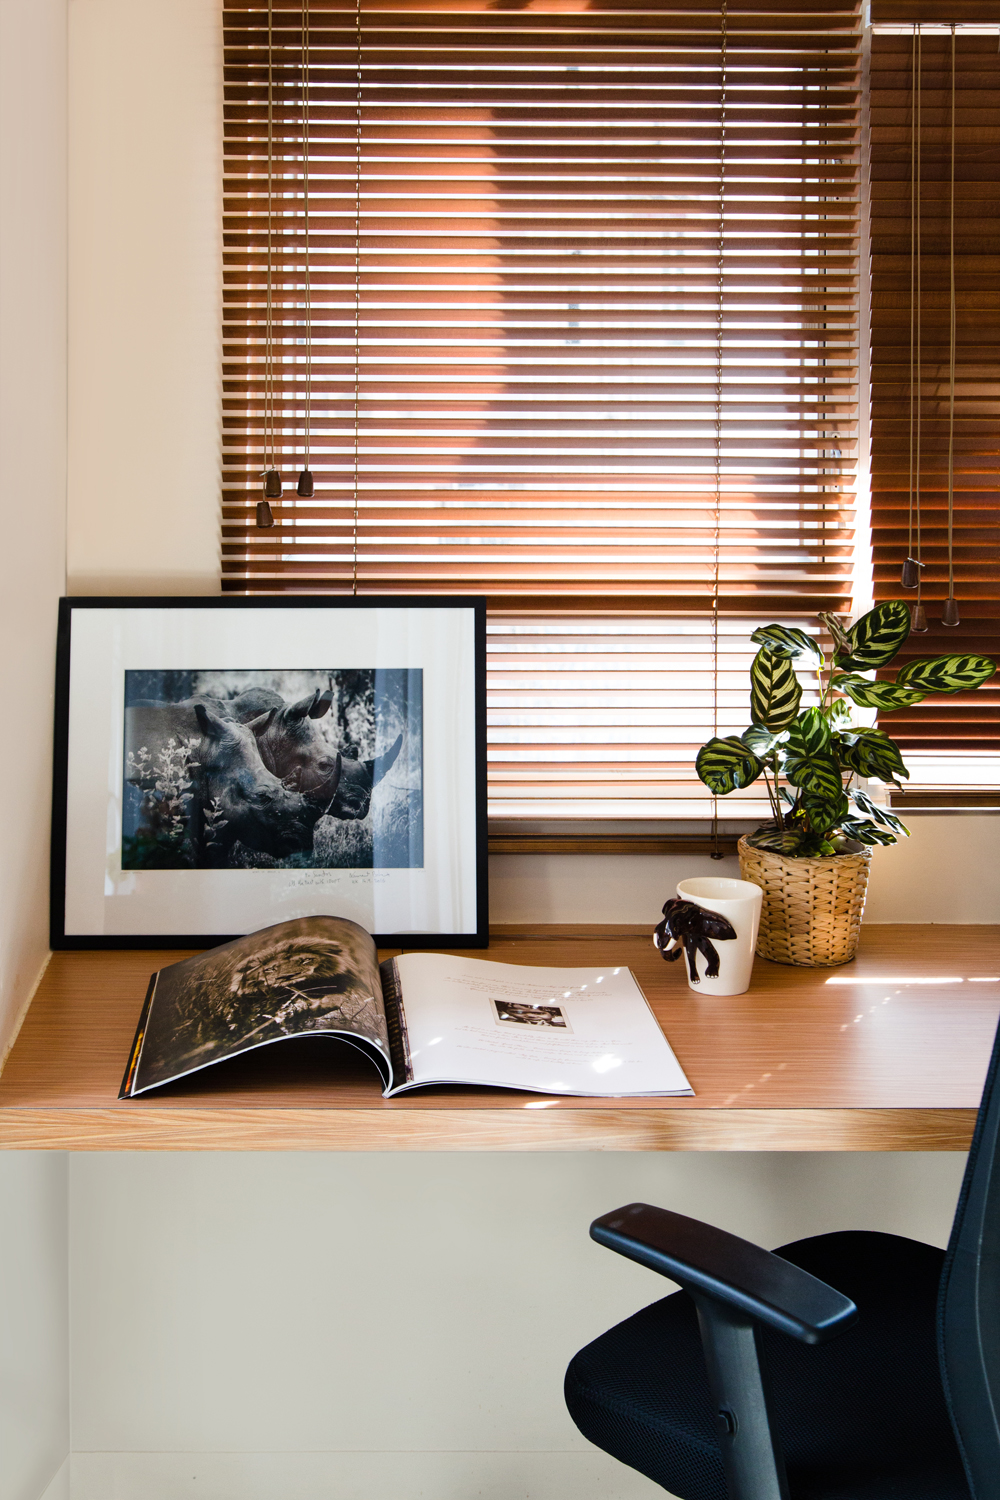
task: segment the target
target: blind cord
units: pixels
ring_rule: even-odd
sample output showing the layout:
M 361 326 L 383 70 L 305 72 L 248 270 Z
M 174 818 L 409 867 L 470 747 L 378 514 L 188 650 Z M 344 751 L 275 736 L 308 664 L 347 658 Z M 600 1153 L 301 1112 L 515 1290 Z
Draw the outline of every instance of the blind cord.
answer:
M 917 27 L 915 122 L 916 183 L 915 210 L 916 308 L 916 439 L 915 462 L 916 557 L 919 571 L 922 557 L 921 471 L 922 461 L 922 190 L 922 32 L 919 23 Z M 918 573 L 915 629 L 926 629 L 921 601 L 922 569 Z
M 719 223 L 717 280 L 716 381 L 716 444 L 712 606 L 712 646 L 713 650 L 712 687 L 713 738 L 718 738 L 719 598 L 721 527 L 723 406 L 723 343 L 725 255 L 725 176 L 727 85 L 727 0 L 723 0 L 721 15 L 721 47 Z M 717 861 L 725 856 L 719 846 L 718 813 L 718 798 L 712 794 L 712 847 L 710 858 Z
M 312 350 L 310 230 L 310 128 L 309 105 L 310 51 L 310 0 L 302 0 L 301 17 L 302 66 L 301 71 L 301 122 L 303 149 L 303 228 L 305 248 L 304 257 L 306 356 L 305 389 L 304 467 L 299 476 L 296 488 L 298 496 L 308 498 L 314 494 L 313 476 L 310 469 Z
M 274 254 L 274 209 L 273 204 L 274 182 L 274 13 L 272 0 L 267 0 L 267 340 L 264 357 L 265 372 L 264 383 L 264 462 L 268 469 L 274 468 L 274 320 L 273 297 Z
M 915 587 L 919 576 L 913 554 L 914 464 L 914 366 L 915 344 L 915 208 L 916 198 L 915 175 L 916 151 L 916 30 L 914 26 L 911 42 L 911 150 L 910 173 L 910 275 L 909 340 L 909 412 L 908 435 L 908 519 L 907 556 L 903 567 L 902 584 L 907 587 Z
M 280 497 L 282 492 L 281 478 L 274 465 L 273 356 L 273 324 L 272 301 L 273 257 L 273 0 L 268 0 L 267 37 L 267 190 L 266 213 L 266 293 L 263 415 L 263 497 L 256 505 L 256 525 L 260 530 L 274 526 L 274 519 L 269 500 Z
M 956 135 L 956 27 L 952 22 L 951 31 L 951 103 L 949 259 L 950 285 L 949 409 L 947 526 L 948 576 L 948 596 L 943 606 L 942 623 L 951 628 L 961 623 L 954 595 L 953 537 L 954 527 L 954 431 L 956 384 L 956 341 L 957 325 L 955 259 L 955 157 Z
M 922 521 L 921 510 L 922 420 L 922 57 L 922 32 L 918 22 L 914 27 L 911 126 L 911 349 L 910 396 L 911 460 L 910 466 L 911 504 L 911 542 L 907 562 L 913 564 L 911 575 L 917 591 L 916 603 L 911 607 L 911 630 L 922 634 L 928 629 L 922 599 Z M 915 514 L 915 555 L 912 542 L 912 519 Z
M 305 448 L 306 470 L 309 466 L 311 438 L 311 399 L 312 353 L 310 227 L 310 141 L 309 122 L 310 40 L 310 0 L 303 0 L 304 59 L 303 76 L 304 154 L 305 279 L 307 356 L 306 365 L 306 415 Z
M 914 448 L 915 426 L 915 367 L 916 325 L 919 318 L 917 307 L 917 263 L 918 259 L 917 212 L 918 187 L 917 178 L 917 29 L 914 25 L 911 40 L 911 150 L 910 173 L 910 296 L 909 319 L 909 412 L 908 435 L 908 521 L 907 554 L 903 564 L 901 579 L 902 587 L 918 588 L 923 563 L 914 554 Z M 919 490 L 919 457 L 917 463 L 917 485 Z
M 267 196 L 266 219 L 267 246 L 265 348 L 264 460 L 266 471 L 273 467 L 274 425 L 273 421 L 272 308 L 273 207 L 272 203 L 273 187 L 273 3 L 269 0 L 268 7 L 267 102 Z

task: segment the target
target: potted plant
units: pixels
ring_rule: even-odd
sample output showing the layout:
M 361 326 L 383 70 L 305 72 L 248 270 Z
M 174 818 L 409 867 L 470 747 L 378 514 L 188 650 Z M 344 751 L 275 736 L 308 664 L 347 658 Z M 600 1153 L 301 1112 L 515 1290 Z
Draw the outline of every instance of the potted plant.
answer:
M 773 624 L 758 628 L 751 637 L 760 648 L 750 668 L 751 724 L 740 736 L 714 737 L 697 753 L 696 768 L 700 779 L 719 797 L 763 779 L 772 813 L 770 821 L 738 842 L 742 877 L 761 886 L 765 893 L 757 953 L 779 962 L 823 966 L 847 962 L 856 952 L 872 845 L 890 845 L 909 831 L 895 814 L 873 801 L 859 782 L 872 778 L 897 787 L 909 776 L 898 747 L 882 729 L 853 723 L 855 706 L 884 713 L 913 705 L 926 697 L 976 689 L 995 675 L 996 663 L 981 655 L 955 654 L 909 660 L 891 681 L 876 681 L 873 674 L 893 661 L 910 632 L 910 610 L 902 600 L 878 604 L 848 629 L 832 614 L 820 614 L 835 646 L 829 665 L 816 640 L 804 630 Z M 819 702 L 801 711 L 801 671 L 815 676 Z

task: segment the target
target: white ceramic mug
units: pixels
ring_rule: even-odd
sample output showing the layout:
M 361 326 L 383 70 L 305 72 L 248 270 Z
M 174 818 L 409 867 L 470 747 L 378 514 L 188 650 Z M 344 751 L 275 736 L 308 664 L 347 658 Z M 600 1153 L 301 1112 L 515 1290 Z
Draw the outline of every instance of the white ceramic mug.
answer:
M 719 956 L 719 975 L 714 978 L 706 977 L 707 959 L 699 952 L 694 955 L 700 983 L 692 985 L 686 953 L 682 956 L 689 987 L 698 993 L 724 996 L 744 993 L 749 986 L 760 920 L 763 893 L 760 887 L 750 882 L 724 877 L 707 876 L 690 878 L 677 883 L 677 895 L 727 919 L 736 932 L 736 939 L 710 938 Z

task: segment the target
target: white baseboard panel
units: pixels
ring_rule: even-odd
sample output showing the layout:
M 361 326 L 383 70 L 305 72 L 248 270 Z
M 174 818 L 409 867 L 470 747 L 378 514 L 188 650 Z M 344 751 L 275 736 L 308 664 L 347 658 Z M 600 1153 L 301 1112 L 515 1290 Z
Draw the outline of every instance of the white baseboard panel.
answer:
M 71 1500 L 71 1458 L 67 1456 L 41 1496 L 39 1500 Z
M 75 1453 L 72 1458 L 72 1500 L 388 1500 L 567 1500 L 664 1500 L 664 1490 L 595 1450 L 591 1452 L 454 1452 L 192 1453 Z M 54 1492 L 50 1500 L 65 1500 Z

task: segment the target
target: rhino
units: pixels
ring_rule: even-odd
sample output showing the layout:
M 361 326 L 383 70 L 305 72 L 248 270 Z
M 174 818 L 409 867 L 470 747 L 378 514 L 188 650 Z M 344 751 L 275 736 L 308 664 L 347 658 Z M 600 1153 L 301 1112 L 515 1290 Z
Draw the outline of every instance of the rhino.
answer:
M 361 820 L 368 816 L 372 792 L 398 757 L 402 744 L 402 732 L 385 752 L 371 759 L 361 759 L 353 746 L 333 753 L 315 721 L 329 713 L 334 698 L 332 686 L 287 706 L 279 694 L 265 689 L 249 689 L 228 705 L 236 720 L 253 730 L 263 764 L 285 784 L 300 793 L 318 810 L 317 817 L 330 816 L 345 820 Z
M 192 700 L 176 704 L 139 703 L 125 710 L 126 778 L 152 795 L 165 754 L 186 750 L 185 774 L 192 785 L 187 813 L 197 865 L 225 864 L 237 841 L 253 850 L 279 858 L 301 851 L 312 851 L 314 826 L 319 815 L 314 805 L 269 770 L 261 759 L 255 729 L 225 714 L 213 700 Z M 153 816 L 158 799 L 150 795 L 145 811 Z M 266 721 L 273 717 L 273 710 L 258 717 Z

